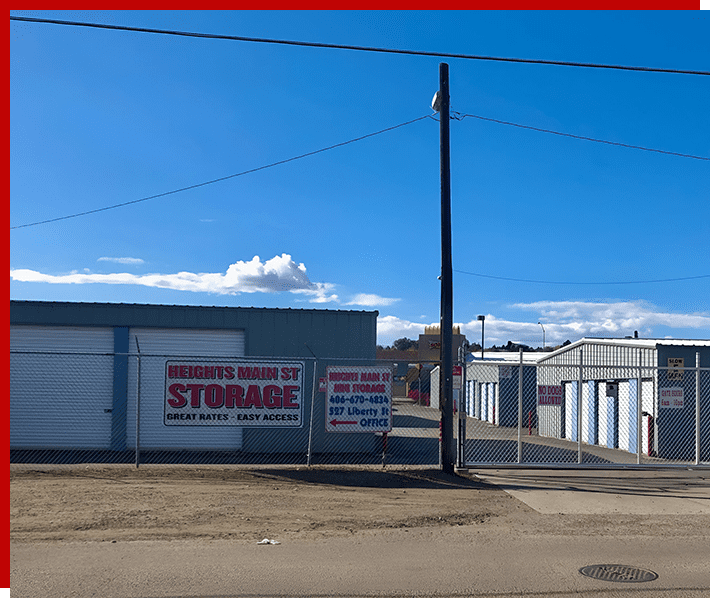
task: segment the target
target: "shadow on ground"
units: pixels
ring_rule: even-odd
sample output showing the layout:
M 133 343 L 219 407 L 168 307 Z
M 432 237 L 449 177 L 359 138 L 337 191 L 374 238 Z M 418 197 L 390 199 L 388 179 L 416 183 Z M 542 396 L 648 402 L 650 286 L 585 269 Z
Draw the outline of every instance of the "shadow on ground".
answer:
M 412 415 L 399 415 L 395 413 L 393 416 L 393 428 L 406 428 L 429 429 L 439 428 L 439 420 L 434 420 Z
M 481 472 L 481 476 L 491 475 L 508 491 L 530 490 L 561 491 L 574 491 L 578 492 L 666 498 L 678 498 L 710 501 L 710 471 L 694 471 L 680 470 L 676 472 L 639 471 L 611 471 L 607 474 L 595 474 L 591 472 L 541 472 L 529 471 Z
M 475 466 L 476 463 L 503 463 L 516 464 L 518 457 L 518 444 L 516 440 L 467 439 L 465 445 L 465 454 L 466 462 Z M 553 446 L 533 444 L 522 442 L 522 463 L 531 464 L 577 464 L 578 451 Z M 589 464 L 607 464 L 613 462 L 583 451 L 582 456 L 582 462 Z
M 406 488 L 433 489 L 497 489 L 494 485 L 478 480 L 463 476 L 447 474 L 439 470 L 394 471 L 353 470 L 345 469 L 312 469 L 262 470 L 252 470 L 250 474 L 275 480 L 288 480 L 300 483 L 370 488 Z

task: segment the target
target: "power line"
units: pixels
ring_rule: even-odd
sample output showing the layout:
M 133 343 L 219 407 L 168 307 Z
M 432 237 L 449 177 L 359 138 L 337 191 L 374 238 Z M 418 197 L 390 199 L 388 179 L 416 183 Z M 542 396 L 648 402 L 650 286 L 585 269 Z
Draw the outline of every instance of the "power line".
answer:
M 406 126 L 430 117 L 432 115 L 426 115 L 412 120 L 371 133 L 343 142 L 266 165 L 208 181 L 134 200 L 69 215 L 11 227 L 10 230 L 30 227 L 59 221 L 96 213 L 143 202 L 154 199 L 194 189 L 241 176 L 253 173 L 321 153 Z
M 428 118 L 438 121 L 433 115 L 426 115 L 413 120 L 347 141 L 280 161 L 238 173 L 170 191 L 122 203 L 46 220 L 10 227 L 11 230 L 40 225 L 91 214 L 138 203 L 190 190 L 273 167 L 320 153 L 393 130 L 413 123 Z M 485 121 L 546 133 L 582 140 L 676 156 L 692 158 L 710 162 L 709 158 L 649 148 L 616 142 L 586 137 L 495 119 L 472 114 L 462 114 L 453 111 L 451 119 L 460 120 L 470 117 Z M 518 282 L 544 282 L 542 281 L 528 281 L 518 280 Z
M 519 58 L 453 53 L 423 51 L 337 44 L 251 37 L 217 34 L 212 34 L 160 29 L 102 24 L 30 17 L 11 16 L 10 20 L 35 23 L 85 27 L 102 29 L 198 38 L 296 46 L 396 54 L 474 60 L 577 67 L 603 69 L 695 75 L 710 75 L 710 71 L 704 71 L 606 64 Z
M 537 284 L 558 285 L 624 285 L 643 284 L 666 283 L 710 278 L 710 274 L 695 276 L 664 279 L 629 281 L 599 281 L 595 282 L 585 281 L 552 281 L 524 279 L 513 278 L 476 273 L 455 269 L 454 271 L 458 273 L 479 277 L 505 281 Z
M 481 120 L 535 131 L 587 141 L 589 141 L 627 148 L 652 152 L 707 161 L 710 161 L 710 158 L 650 148 L 588 137 L 582 136 L 525 125 L 481 116 L 472 114 L 461 114 L 452 111 L 452 118 L 456 120 L 462 120 L 467 117 L 475 118 Z

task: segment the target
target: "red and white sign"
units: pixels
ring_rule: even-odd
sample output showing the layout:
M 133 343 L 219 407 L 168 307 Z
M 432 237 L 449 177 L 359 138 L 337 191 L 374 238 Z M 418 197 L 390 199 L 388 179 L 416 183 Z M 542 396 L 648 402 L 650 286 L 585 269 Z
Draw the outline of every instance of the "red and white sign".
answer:
M 170 361 L 166 363 L 164 425 L 173 426 L 300 427 L 303 423 L 303 378 L 304 364 L 299 362 L 205 361 Z
M 389 432 L 392 428 L 392 369 L 388 366 L 328 366 L 327 371 L 326 416 L 326 432 Z
M 462 366 L 458 365 L 453 365 L 453 372 L 452 388 L 455 390 L 461 390 L 463 383 L 463 370 Z
M 682 387 L 672 387 L 670 388 L 660 388 L 659 392 L 660 408 L 684 408 L 684 395 Z
M 562 386 L 554 385 L 538 385 L 538 405 L 556 405 L 558 406 L 562 404 L 563 390 Z

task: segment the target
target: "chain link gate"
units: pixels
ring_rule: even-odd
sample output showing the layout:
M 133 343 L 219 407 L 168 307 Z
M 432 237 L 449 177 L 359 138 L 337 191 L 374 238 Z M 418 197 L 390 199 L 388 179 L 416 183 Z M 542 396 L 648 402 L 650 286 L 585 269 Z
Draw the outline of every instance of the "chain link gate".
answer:
M 626 467 L 710 467 L 710 368 L 684 367 L 682 371 L 674 368 L 645 365 L 584 364 L 580 349 L 575 363 L 559 364 L 524 362 L 522 351 L 518 362 L 488 360 L 467 364 L 462 408 L 459 412 L 458 441 L 459 467 L 588 467 L 603 468 Z

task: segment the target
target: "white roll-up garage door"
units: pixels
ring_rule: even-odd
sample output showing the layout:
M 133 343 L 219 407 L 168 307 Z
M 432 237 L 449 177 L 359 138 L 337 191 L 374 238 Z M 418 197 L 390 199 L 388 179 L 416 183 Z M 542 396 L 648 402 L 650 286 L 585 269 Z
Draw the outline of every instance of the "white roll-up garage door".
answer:
M 130 328 L 129 352 L 136 353 L 136 340 L 137 338 L 141 353 L 175 356 L 243 357 L 245 352 L 244 331 L 240 330 L 177 329 L 147 328 Z
M 111 439 L 111 411 L 113 400 L 113 364 L 114 336 L 112 328 L 16 325 L 10 329 L 11 363 L 10 448 L 59 449 L 70 448 L 79 449 L 109 448 Z
M 237 427 L 213 427 L 209 426 L 187 427 L 165 426 L 163 416 L 165 397 L 165 370 L 167 361 L 179 357 L 193 358 L 210 357 L 214 359 L 244 357 L 244 332 L 239 330 L 168 329 L 151 328 L 131 328 L 129 332 L 129 349 L 132 356 L 129 360 L 127 431 L 128 447 L 135 447 L 136 435 L 137 360 L 137 345 L 140 349 L 140 448 L 147 450 L 199 449 L 204 450 L 236 450 L 242 447 L 242 429 Z
M 577 441 L 578 423 L 578 406 L 577 389 L 578 381 L 563 382 L 564 392 L 565 426 L 565 439 L 572 441 Z
M 630 421 L 632 412 L 630 405 L 631 398 L 629 381 L 619 381 L 618 400 L 618 447 L 624 450 L 629 450 L 631 443 L 630 431 L 631 425 Z M 634 422 L 634 431 L 635 429 L 635 421 Z M 634 414 L 634 420 L 636 419 Z

